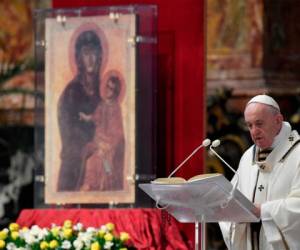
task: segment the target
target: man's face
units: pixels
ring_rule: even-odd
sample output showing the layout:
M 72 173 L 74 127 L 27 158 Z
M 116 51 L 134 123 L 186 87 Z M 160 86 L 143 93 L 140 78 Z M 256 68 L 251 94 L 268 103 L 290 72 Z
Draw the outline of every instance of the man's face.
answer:
M 96 54 L 97 54 L 96 49 L 92 46 L 86 46 L 86 45 L 81 48 L 81 53 L 83 64 L 84 64 L 86 73 L 95 73 L 96 69 L 96 59 L 97 61 Z
M 272 146 L 273 141 L 276 135 L 279 133 L 283 119 L 281 114 L 274 114 L 268 105 L 263 104 L 259 103 L 250 103 L 246 108 L 244 114 L 245 121 L 250 133 L 252 139 L 255 144 L 262 149 L 264 149 Z

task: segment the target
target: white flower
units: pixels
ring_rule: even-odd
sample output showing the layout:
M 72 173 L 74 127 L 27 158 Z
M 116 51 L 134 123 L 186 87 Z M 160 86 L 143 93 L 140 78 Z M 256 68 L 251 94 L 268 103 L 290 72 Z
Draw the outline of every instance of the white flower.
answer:
M 45 238 L 49 233 L 49 231 L 45 228 L 44 228 L 40 230 L 38 235 L 38 239 L 41 240 Z
M 87 247 L 90 247 L 93 236 L 93 233 L 87 232 L 80 232 L 78 235 L 78 239 L 84 242 Z
M 91 233 L 95 233 L 97 230 L 93 227 L 88 227 L 86 230 L 86 232 Z
M 104 249 L 111 249 L 111 247 L 115 244 L 112 242 L 105 242 Z
M 24 232 L 24 234 L 23 234 L 25 242 L 30 245 L 31 244 L 36 243 L 34 242 L 38 242 L 38 239 L 28 231 L 29 232 Z
M 76 250 L 79 250 L 83 248 L 84 246 L 84 242 L 79 239 L 75 239 L 77 240 L 74 240 L 73 245 L 74 246 Z
M 107 232 L 109 231 L 107 227 L 104 225 L 103 224 L 100 228 L 100 230 Z
M 17 248 L 15 244 L 13 243 L 8 243 L 6 247 L 7 250 L 16 250 Z
M 34 226 L 30 229 L 32 230 L 25 231 L 20 233 L 20 237 L 24 239 L 27 244 L 32 244 L 37 242 L 43 238 L 43 232 L 38 226 Z
M 62 242 L 62 244 L 61 248 L 64 249 L 70 249 L 72 246 L 70 242 L 70 241 L 65 240 L 65 241 Z
M 39 226 L 35 225 L 33 226 L 32 227 L 30 231 L 31 234 L 35 236 L 38 236 L 41 230 L 41 228 Z
M 83 229 L 83 224 L 81 223 L 77 223 L 77 224 L 73 226 L 73 229 L 77 231 L 82 231 Z

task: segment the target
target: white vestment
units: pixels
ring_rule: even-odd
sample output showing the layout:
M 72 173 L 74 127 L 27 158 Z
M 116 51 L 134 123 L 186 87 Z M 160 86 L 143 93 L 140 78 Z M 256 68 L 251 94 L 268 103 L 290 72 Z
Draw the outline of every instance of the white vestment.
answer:
M 259 240 L 259 250 L 282 250 L 287 249 L 296 250 L 300 250 L 300 142 L 300 137 L 296 131 L 291 131 L 291 127 L 287 122 L 283 122 L 282 128 L 280 132 L 275 138 L 272 146 L 273 150 L 267 157 L 263 169 L 259 168 L 255 160 L 257 150 L 254 145 L 247 150 L 242 157 L 237 172 L 239 176 L 238 188 L 248 199 L 261 204 L 261 217 L 262 225 Z M 252 250 L 250 224 L 248 223 L 237 223 L 221 222 L 220 227 L 227 247 L 231 250 Z M 237 178 L 233 177 L 232 183 L 236 182 Z M 257 187 L 264 187 L 259 189 Z M 259 203 L 256 199 L 259 199 Z

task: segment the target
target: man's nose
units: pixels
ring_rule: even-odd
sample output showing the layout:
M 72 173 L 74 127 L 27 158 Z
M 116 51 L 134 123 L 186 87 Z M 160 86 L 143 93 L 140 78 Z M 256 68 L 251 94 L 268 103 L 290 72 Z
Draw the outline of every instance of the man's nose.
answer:
M 252 128 L 252 132 L 251 130 L 252 134 L 257 135 L 260 131 L 258 127 L 254 126 Z

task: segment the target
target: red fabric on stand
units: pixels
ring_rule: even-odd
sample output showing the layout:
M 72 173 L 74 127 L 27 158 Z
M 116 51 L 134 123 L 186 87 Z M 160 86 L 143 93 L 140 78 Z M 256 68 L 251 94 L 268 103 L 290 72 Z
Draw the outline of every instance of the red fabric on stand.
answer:
M 26 209 L 21 211 L 21 212 L 16 222 L 21 226 L 31 227 L 33 225 L 50 228 L 53 223 L 57 225 L 63 225 L 65 220 L 70 220 L 75 224 L 80 222 L 86 227 L 99 227 L 109 222 L 115 223 L 116 233 L 124 231 L 130 234 L 131 240 L 133 244 L 137 249 L 157 250 L 185 250 L 192 248 L 186 244 L 178 228 L 178 222 L 172 217 L 165 212 L 157 209 Z

